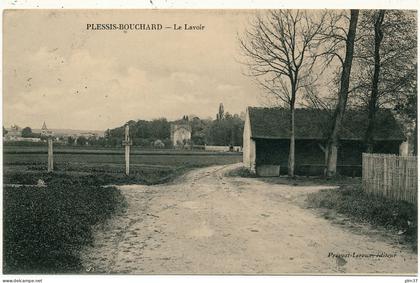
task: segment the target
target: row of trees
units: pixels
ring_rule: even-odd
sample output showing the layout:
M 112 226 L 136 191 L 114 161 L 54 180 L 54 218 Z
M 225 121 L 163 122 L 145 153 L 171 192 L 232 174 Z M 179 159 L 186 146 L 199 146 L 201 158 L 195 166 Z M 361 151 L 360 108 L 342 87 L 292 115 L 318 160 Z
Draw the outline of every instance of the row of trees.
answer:
M 243 136 L 244 120 L 237 114 L 232 115 L 227 112 L 223 117 L 215 120 L 210 123 L 208 128 L 206 129 L 207 133 L 205 137 L 206 144 L 213 145 L 223 145 L 242 146 L 243 142 Z
M 201 119 L 195 116 L 185 116 L 181 119 L 176 121 L 170 122 L 165 118 L 154 119 L 150 121 L 142 120 L 135 121 L 131 120 L 126 123 L 130 126 L 130 136 L 135 146 L 148 147 L 164 147 L 168 148 L 172 147 L 171 134 L 171 123 L 186 123 L 190 125 L 192 130 L 191 141 L 191 145 L 216 145 L 227 146 L 231 145 L 236 146 L 242 146 L 242 138 L 244 123 L 244 117 L 237 114 L 232 115 L 228 112 L 224 113 L 224 107 L 221 103 L 215 120 L 209 119 Z M 86 145 L 110 147 L 117 147 L 122 146 L 122 141 L 124 138 L 125 125 L 112 129 L 106 129 L 104 137 L 98 137 L 94 136 L 90 137 L 81 136 L 75 137 L 71 136 L 59 138 L 64 142 L 70 145 L 77 145 L 82 146 Z M 33 133 L 30 127 L 26 127 L 22 129 L 22 136 L 27 138 L 32 137 L 42 138 L 40 133 Z M 3 127 L 3 136 L 7 135 L 7 130 Z
M 244 123 L 243 118 L 236 114 L 233 115 L 228 112 L 224 113 L 223 103 L 221 104 L 215 120 L 209 119 L 202 119 L 193 115 L 189 116 L 184 116 L 182 119 L 171 122 L 164 118 L 155 119 L 150 121 L 140 120 L 136 121 L 132 120 L 127 122 L 130 127 L 130 135 L 135 146 L 149 147 L 154 145 L 157 140 L 161 141 L 167 148 L 171 147 L 172 143 L 170 139 L 171 132 L 171 123 L 188 123 L 191 127 L 191 143 L 194 145 L 220 145 L 224 146 L 233 145 L 237 145 L 242 146 L 242 136 Z M 124 126 L 106 130 L 104 141 L 105 145 L 113 146 L 117 146 L 121 145 L 124 134 Z
M 161 140 L 165 145 L 170 146 L 170 124 L 164 117 L 159 119 L 155 119 L 151 121 L 139 120 L 137 121 L 131 120 L 126 123 L 130 126 L 130 135 L 135 146 L 144 146 L 149 147 L 153 142 L 157 140 Z M 125 125 L 113 129 L 109 129 L 105 131 L 105 141 L 106 145 L 113 146 L 121 146 L 122 142 L 124 138 Z
M 417 128 L 416 114 L 417 76 L 416 54 L 417 50 L 416 18 L 414 13 L 400 10 L 328 11 L 312 12 L 296 10 L 276 10 L 257 15 L 252 21 L 249 29 L 238 39 L 245 58 L 244 62 L 249 68 L 249 74 L 254 77 L 266 92 L 271 102 L 290 109 L 290 142 L 288 172 L 290 176 L 294 176 L 295 144 L 295 108 L 297 104 L 331 110 L 331 118 L 330 133 L 325 147 L 326 176 L 336 175 L 337 154 L 340 128 L 347 107 L 356 107 L 368 113 L 368 125 L 365 135 L 366 152 L 373 152 L 373 135 L 375 124 L 375 115 L 380 107 L 393 108 L 407 122 Z M 324 93 L 328 87 L 329 94 Z

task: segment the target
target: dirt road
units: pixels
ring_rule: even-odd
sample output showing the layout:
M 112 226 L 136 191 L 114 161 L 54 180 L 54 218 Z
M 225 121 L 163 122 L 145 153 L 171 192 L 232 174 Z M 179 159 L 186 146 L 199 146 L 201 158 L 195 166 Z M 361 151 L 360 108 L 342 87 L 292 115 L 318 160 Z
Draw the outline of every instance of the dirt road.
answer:
M 237 274 L 344 273 L 393 273 L 404 274 L 417 272 L 417 258 L 415 254 L 372 233 L 355 233 L 345 227 L 331 223 L 310 209 L 305 209 L 301 205 L 307 194 L 326 187 L 313 186 L 307 187 L 268 184 L 253 178 L 224 177 L 224 173 L 238 165 L 216 166 L 194 170 L 173 183 L 153 186 L 131 185 L 119 187 L 127 199 L 128 205 L 126 212 L 116 216 L 104 227 L 96 232 L 94 246 L 87 249 L 82 253 L 82 260 L 87 272 L 98 273 L 161 274 Z M 385 254 L 391 257 L 365 256 L 369 254 Z

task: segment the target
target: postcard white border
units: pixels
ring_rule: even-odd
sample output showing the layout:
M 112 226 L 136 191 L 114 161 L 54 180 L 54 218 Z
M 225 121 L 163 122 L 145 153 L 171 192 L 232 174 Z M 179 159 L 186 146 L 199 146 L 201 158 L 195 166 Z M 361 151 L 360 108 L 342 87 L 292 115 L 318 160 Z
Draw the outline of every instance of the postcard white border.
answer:
M 31 0 L 2 0 L 0 4 L 0 8 L 2 12 L 6 9 L 268 9 L 272 8 L 295 9 L 348 9 L 352 8 L 367 9 L 407 9 L 418 10 L 420 2 L 415 0 L 353 0 L 349 1 L 329 0 L 316 1 L 306 0 L 139 0 Z M 100 275 L 0 275 L 2 281 L 7 280 L 31 280 L 42 279 L 42 283 L 53 282 L 140 282 L 198 282 L 202 283 L 213 282 L 242 282 L 246 283 L 258 281 L 269 282 L 344 282 L 373 282 L 377 283 L 400 282 L 404 283 L 408 280 L 418 278 L 411 276 L 353 276 L 344 274 L 343 276 L 327 276 L 323 275 L 311 276 L 302 276 L 298 275 L 292 276 L 168 276 Z M 0 167 L 3 171 L 3 157 L 1 153 L 0 160 Z M 1 53 L 3 55 L 3 41 L 0 37 Z M 0 28 L 3 32 L 3 21 L 0 21 Z M 1 193 L 0 194 L 0 204 L 4 201 Z M 2 80 L 0 80 L 0 86 L 3 94 Z M 3 99 L 0 103 L 2 112 L 3 106 Z M 0 209 L 0 218 L 2 221 L 2 209 Z M 3 66 L 2 57 L 1 55 L 0 66 Z M 0 181 L 2 181 L 2 174 L 0 174 Z M 0 266 L 3 258 L 0 258 Z M 2 240 L 0 246 L 2 251 Z M 3 151 L 1 142 L 1 152 Z M 0 120 L 2 122 L 2 114 Z

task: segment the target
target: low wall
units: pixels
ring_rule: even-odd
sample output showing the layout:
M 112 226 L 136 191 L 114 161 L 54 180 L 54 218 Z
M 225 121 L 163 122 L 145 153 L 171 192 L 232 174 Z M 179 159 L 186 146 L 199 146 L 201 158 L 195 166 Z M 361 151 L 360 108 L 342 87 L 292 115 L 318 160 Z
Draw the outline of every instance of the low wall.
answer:
M 205 147 L 204 147 L 206 151 L 226 152 L 230 151 L 230 147 L 228 146 L 211 146 L 205 145 Z M 233 151 L 236 152 L 242 152 L 242 147 L 240 146 L 233 146 Z

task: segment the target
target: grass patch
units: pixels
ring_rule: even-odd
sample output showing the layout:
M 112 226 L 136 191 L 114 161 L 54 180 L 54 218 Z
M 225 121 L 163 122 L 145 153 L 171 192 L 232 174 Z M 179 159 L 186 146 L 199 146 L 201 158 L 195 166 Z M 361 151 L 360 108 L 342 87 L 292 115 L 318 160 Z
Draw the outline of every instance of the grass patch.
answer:
M 360 185 L 348 185 L 335 189 L 322 190 L 308 195 L 307 202 L 311 207 L 332 209 L 339 213 L 344 215 L 357 222 L 366 222 L 376 226 L 380 226 L 397 231 L 403 231 L 404 241 L 411 246 L 413 250 L 417 250 L 417 209 L 415 205 L 404 201 L 395 201 L 379 196 L 374 196 L 368 195 L 364 192 Z
M 249 178 L 253 178 L 257 177 L 255 173 L 253 173 L 247 168 L 242 166 L 231 170 L 225 173 L 225 176 L 230 177 L 238 177 Z
M 111 185 L 126 184 L 140 184 L 151 185 L 166 182 L 193 168 L 190 167 L 181 167 L 155 168 L 145 167 L 135 171 L 131 171 L 129 176 L 127 176 L 122 172 L 93 171 L 89 172 L 89 170 L 83 171 L 55 171 L 51 173 L 47 173 L 46 171 L 34 170 L 27 171 L 23 174 L 14 170 L 4 172 L 3 179 L 4 184 L 16 184 L 35 185 L 39 179 L 40 179 L 47 183 L 57 178 L 81 178 L 91 183 L 99 185 L 106 185 L 113 184 Z
M 223 153 L 215 154 L 204 152 L 199 154 L 191 152 L 182 152 L 171 153 L 159 152 L 144 154 L 130 154 L 130 161 L 131 165 L 144 165 L 183 166 L 218 165 L 237 163 L 242 161 L 242 155 L 235 153 Z M 125 161 L 123 152 L 106 153 L 102 152 L 94 153 L 95 152 L 78 153 L 70 151 L 65 153 L 54 152 L 54 163 L 59 165 L 67 163 L 72 164 L 84 164 L 91 167 L 96 167 L 102 164 L 106 164 L 123 167 Z M 47 153 L 32 153 L 24 152 L 13 154 L 4 151 L 3 160 L 5 166 L 16 165 L 47 164 Z
M 318 176 L 296 176 L 292 177 L 284 176 L 280 176 L 278 177 L 262 177 L 259 179 L 267 183 L 276 184 L 288 185 L 299 186 L 322 185 L 338 186 L 347 185 L 356 186 L 361 183 L 361 177 L 355 177 L 337 176 L 332 178 L 328 177 Z
M 58 176 L 50 175 L 48 181 L 48 187 L 24 186 L 19 187 L 11 186 L 4 186 L 3 219 L 3 273 L 72 273 L 80 271 L 81 267 L 79 252 L 83 246 L 91 244 L 93 240 L 92 231 L 93 226 L 103 222 L 118 210 L 123 209 L 126 204 L 124 198 L 115 187 L 103 187 L 97 184 L 95 179 L 90 176 L 81 177 L 67 176 Z

